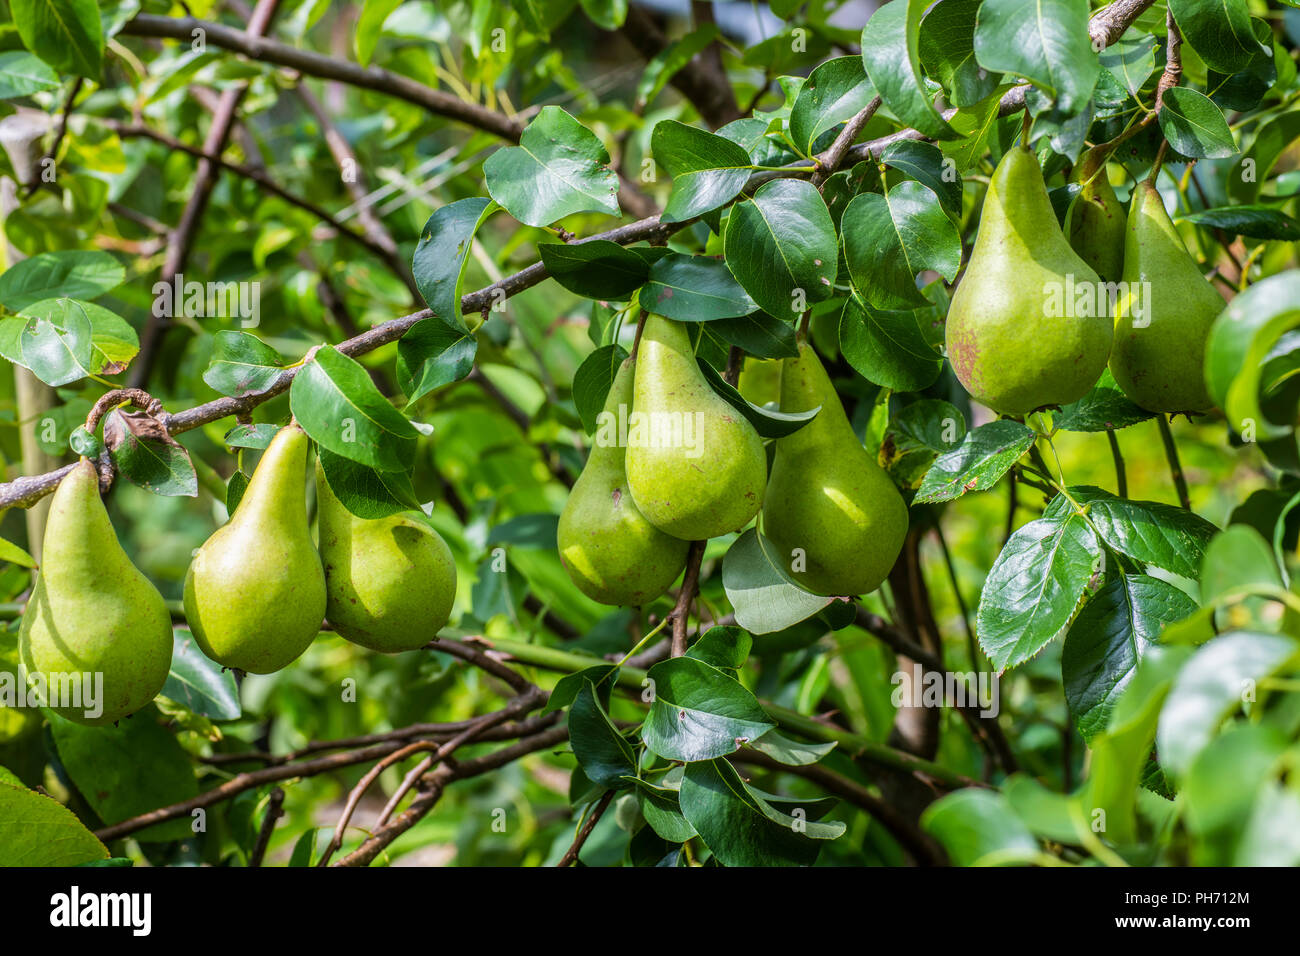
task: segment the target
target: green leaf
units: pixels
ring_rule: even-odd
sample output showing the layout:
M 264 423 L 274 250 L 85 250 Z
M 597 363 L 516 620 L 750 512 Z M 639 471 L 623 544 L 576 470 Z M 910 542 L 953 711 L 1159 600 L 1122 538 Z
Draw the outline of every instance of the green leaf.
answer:
M 684 322 L 707 322 L 715 319 L 745 316 L 757 310 L 758 306 L 722 261 L 706 256 L 671 253 L 662 257 L 650 267 L 648 280 L 637 297 L 642 307 L 668 318 Z
M 573 399 L 584 429 L 589 435 L 597 428 L 597 419 L 603 409 L 614 379 L 620 367 L 628 357 L 627 351 L 617 344 L 611 344 L 597 349 L 587 356 L 575 374 L 573 384 Z
M 215 333 L 213 354 L 208 367 L 203 373 L 204 382 L 223 395 L 238 397 L 263 392 L 278 380 L 283 371 L 283 360 L 277 351 L 252 334 L 244 331 L 224 330 Z
M 682 814 L 677 790 L 652 784 L 647 781 L 629 778 L 636 790 L 638 806 L 649 827 L 661 838 L 671 843 L 683 843 L 698 836 L 695 829 Z
M 1222 73 L 1235 73 L 1245 69 L 1260 48 L 1253 31 L 1247 0 L 1169 0 L 1169 8 L 1186 42 L 1210 68 Z
M 701 661 L 721 670 L 736 671 L 744 665 L 752 646 L 752 637 L 741 628 L 733 626 L 714 626 L 688 649 L 687 656 Z
M 1267 240 L 1294 241 L 1300 240 L 1300 224 L 1295 219 L 1279 210 L 1260 205 L 1244 205 L 1209 209 L 1185 215 L 1180 219 L 1205 227 L 1222 230 L 1227 234 Z
M 988 96 L 998 84 L 999 76 L 982 69 L 975 59 L 973 43 L 977 15 L 981 0 L 945 0 L 933 7 L 921 22 L 919 34 L 919 56 L 926 73 L 940 83 L 949 93 L 948 100 L 953 106 L 962 107 L 973 105 Z
M 879 157 L 881 162 L 900 171 L 928 188 L 952 217 L 960 218 L 962 203 L 962 182 L 954 163 L 948 162 L 939 148 L 932 144 L 911 140 L 901 140 L 888 145 Z
M 1084 432 L 1097 432 L 1123 428 L 1151 419 L 1153 414 L 1141 408 L 1129 399 L 1115 381 L 1108 367 L 1090 391 L 1080 399 L 1063 407 L 1054 417 L 1054 426 L 1066 430 Z
M 78 381 L 91 374 L 96 362 L 92 325 L 85 311 L 74 306 L 67 309 L 56 323 L 48 319 L 35 317 L 0 320 L 0 353 L 15 363 L 31 370 L 34 375 L 48 385 L 59 386 Z
M 426 222 L 412 258 L 412 270 L 419 291 L 436 318 L 449 327 L 466 332 L 460 305 L 460 288 L 474 236 L 485 220 L 496 210 L 497 206 L 487 198 L 475 197 L 452 202 L 437 209 Z
M 634 252 L 608 239 L 570 243 L 544 243 L 537 245 L 542 261 L 550 275 L 562 286 L 575 294 L 594 299 L 624 301 L 645 282 L 649 274 L 649 263 Z
M 193 798 L 199 791 L 189 757 L 172 734 L 158 723 L 159 712 L 151 706 L 112 727 L 87 727 L 67 720 L 50 711 L 46 714 L 62 766 L 83 797 L 105 824 L 114 824 L 154 809 Z M 133 835 L 140 842 L 166 842 L 191 837 L 191 820 L 187 817 L 156 824 Z
M 466 377 L 473 367 L 478 345 L 476 338 L 468 331 L 452 326 L 435 316 L 415 323 L 398 341 L 397 382 L 412 403 L 434 390 Z
M 755 405 L 747 400 L 710 365 L 702 359 L 696 359 L 702 373 L 716 393 L 740 412 L 754 427 L 762 438 L 778 438 L 793 433 L 815 417 L 820 408 L 799 412 L 782 412 Z
M 973 788 L 968 788 L 946 795 L 928 807 L 921 816 L 922 828 L 936 838 L 944 847 L 955 866 L 1013 865 L 1032 861 L 1040 851 L 1038 843 L 1025 825 L 1014 812 L 1006 796 L 998 792 Z
M 1188 831 L 1193 835 L 1191 864 L 1197 866 L 1225 866 L 1233 864 L 1241 837 L 1251 822 L 1251 809 L 1271 782 L 1271 778 L 1287 746 L 1286 735 L 1271 725 L 1238 723 L 1230 726 L 1206 745 L 1191 764 L 1182 782 L 1181 792 L 1185 800 L 1185 818 Z M 1274 829 L 1275 838 L 1282 831 Z
M 1194 759 L 1210 741 L 1222 721 L 1241 706 L 1246 695 L 1258 682 L 1270 676 L 1296 657 L 1298 646 L 1292 638 L 1282 635 L 1246 632 L 1234 632 L 1219 636 L 1199 648 L 1175 678 L 1160 716 L 1156 740 L 1161 763 L 1167 774 L 1178 777 L 1187 771 Z
M 516 219 L 528 225 L 541 227 L 578 212 L 602 212 L 619 215 L 617 175 L 608 167 L 609 155 L 596 135 L 558 106 L 545 106 L 523 131 L 519 146 L 501 149 L 488 158 L 482 167 L 489 194 Z
M 744 782 L 730 764 L 722 760 L 687 765 L 679 796 L 682 812 L 717 859 L 726 866 L 807 866 L 816 861 L 821 841 L 838 838 L 846 830 L 843 823 L 821 823 L 809 818 L 808 808 L 795 805 L 789 809 L 800 811 L 798 816 L 786 813 Z M 808 806 L 816 801 L 803 801 Z
M 13 311 L 18 311 L 49 299 L 93 299 L 121 285 L 125 280 L 124 267 L 114 256 L 106 252 L 81 250 L 40 253 L 15 263 L 0 275 L 0 304 Z
M 348 511 L 362 518 L 372 520 L 406 512 L 423 512 L 409 473 L 405 471 L 380 471 L 334 453 L 325 448 L 318 448 L 318 456 L 328 484 L 331 490 Z
M 77 818 L 71 811 L 46 795 L 0 781 L 0 867 L 49 867 L 72 866 L 109 858 L 108 850 Z
M 169 674 L 161 693 L 193 713 L 214 720 L 236 720 L 242 715 L 239 691 L 232 673 L 206 657 L 198 647 L 188 629 L 174 628 L 174 648 Z
M 1144 574 L 1112 574 L 1089 600 L 1071 625 L 1062 650 L 1061 665 L 1066 701 L 1079 732 L 1086 741 L 1105 729 L 1116 701 L 1129 684 L 1143 655 L 1156 643 L 1165 627 L 1194 613 L 1197 605 L 1184 592 L 1164 581 Z
M 1151 565 L 1194 580 L 1198 575 L 1205 546 L 1218 529 L 1204 518 L 1180 508 L 1162 503 L 1122 499 L 1094 486 L 1070 486 L 1070 494 L 1082 505 L 1087 507 L 1089 520 L 1107 546 L 1143 564 Z M 1044 512 L 1044 517 L 1064 515 L 1073 508 L 1063 497 L 1057 496 Z
M 246 448 L 260 450 L 267 448 L 281 427 L 267 422 L 257 424 L 237 425 L 226 433 L 223 440 L 228 448 Z
M 888 471 L 905 487 L 917 488 L 939 454 L 954 450 L 967 433 L 965 418 L 956 407 L 945 401 L 933 399 L 921 399 L 903 407 L 890 422 L 883 440 L 881 454 Z
M 775 318 L 760 310 L 745 316 L 713 320 L 705 326 L 705 332 L 715 336 L 727 346 L 735 345 L 751 356 L 767 359 L 790 358 L 797 357 L 798 352 L 794 325 Z
M 838 266 L 838 243 L 830 214 L 816 189 L 809 182 L 797 180 L 775 180 L 760 187 L 751 199 L 732 206 L 724 240 L 727 267 L 762 310 L 777 318 L 793 317 L 832 294 Z
M 370 62 L 376 45 L 382 34 L 382 27 L 388 16 L 402 4 L 403 0 L 365 0 L 355 28 L 354 47 L 358 63 L 366 67 Z
M 1035 442 L 1035 433 L 1020 422 L 1005 419 L 987 423 L 965 434 L 959 446 L 938 456 L 923 480 L 915 500 L 919 502 L 935 502 L 952 500 L 970 491 L 982 491 L 993 487 Z
M 131 412 L 115 409 L 106 416 L 103 428 L 104 444 L 110 453 L 119 475 L 157 495 L 196 497 L 198 492 L 197 476 L 187 450 L 168 435 L 155 419 L 143 412 Z
M 835 741 L 817 744 L 790 739 L 777 731 L 772 729 L 748 746 L 787 766 L 807 766 L 818 762 L 837 746 Z
M 929 320 L 926 310 L 886 310 L 871 308 L 854 295 L 846 300 L 839 324 L 840 347 L 845 358 L 854 369 L 870 382 L 897 391 L 919 391 L 936 381 L 942 370 L 943 359 L 930 345 L 920 327 L 920 322 Z
M 723 205 L 740 193 L 750 174 L 751 158 L 744 148 L 721 136 L 672 120 L 664 120 L 656 124 L 651 136 L 651 149 L 656 162 L 664 168 L 672 178 L 672 188 L 661 218 L 661 222 L 684 222 Z
M 746 530 L 732 545 L 723 560 L 723 584 L 728 599 L 734 608 L 737 623 L 752 634 L 765 634 L 783 630 L 818 613 L 835 599 L 811 594 L 795 584 L 785 568 L 785 563 L 774 558 L 772 545 L 764 541 L 755 529 Z
M 929 0 L 899 0 L 899 2 L 883 4 L 873 13 L 862 31 L 861 46 L 865 70 L 885 104 L 905 126 L 913 127 L 927 136 L 938 139 L 952 139 L 957 135 L 934 108 L 920 72 L 920 33 L 922 17 L 929 6 Z
M 5 539 L 0 538 L 0 561 L 17 565 L 28 568 L 36 568 L 35 559 L 19 546 Z
M 618 671 L 618 666 L 614 664 L 599 664 L 562 677 L 555 685 L 541 714 L 545 715 L 568 707 L 574 702 L 586 683 L 591 683 L 603 692 L 598 698 L 606 697 L 615 680 L 611 675 Z
M 985 580 L 977 613 L 976 628 L 982 649 L 1000 672 L 1029 660 L 1068 626 L 1102 557 L 1101 547 L 1084 517 L 1072 514 L 1034 520 L 1019 528 L 1006 543 Z
M 826 61 L 817 66 L 807 78 L 796 97 L 789 120 L 790 133 L 796 145 L 805 156 L 811 156 L 815 144 L 822 134 L 846 122 L 862 110 L 875 98 L 876 91 L 867 77 L 861 56 L 847 56 Z
M 583 10 L 592 21 L 603 30 L 613 31 L 622 27 L 626 18 L 628 0 L 580 0 Z
M 710 45 L 719 34 L 717 26 L 711 23 L 697 25 L 696 29 L 669 44 L 648 62 L 636 87 L 636 103 L 642 106 L 652 103 L 677 73 L 683 68 L 699 53 Z
M 961 237 L 933 191 L 923 183 L 908 180 L 897 184 L 885 195 L 865 193 L 854 198 L 846 210 L 842 222 L 845 260 L 856 289 L 870 305 L 882 309 L 902 309 L 926 305 L 927 301 L 916 287 L 916 277 L 921 270 L 932 269 L 952 281 L 960 267 L 962 254 Z
M 92 0 L 11 0 L 10 5 L 14 21 L 25 47 L 61 73 L 75 74 L 99 82 L 105 40 L 97 6 Z
M 592 782 L 612 789 L 627 785 L 621 778 L 636 775 L 636 760 L 631 747 L 619 732 L 597 700 L 594 684 L 585 679 L 571 707 L 568 723 L 570 741 L 576 758 L 583 771 Z
M 1093 51 L 1088 30 L 1089 8 L 1087 0 L 983 0 L 974 34 L 974 53 L 979 64 L 987 70 L 1017 74 L 1028 79 L 1052 98 L 1060 112 L 1068 116 L 1076 114 L 1084 108 L 1096 85 L 1100 70 L 1098 55 Z
M 1286 111 L 1260 123 L 1255 132 L 1254 140 L 1241 158 L 1241 163 L 1251 160 L 1254 175 L 1248 177 L 1239 175 L 1227 177 L 1225 185 L 1229 197 L 1233 202 L 1245 204 L 1253 202 L 1259 197 L 1260 191 L 1280 157 L 1285 153 L 1300 134 L 1300 111 Z
M 657 663 L 647 672 L 654 698 L 642 729 L 642 738 L 648 748 L 665 759 L 685 762 L 706 761 L 732 753 L 749 741 L 756 739 L 776 725 L 750 692 L 736 680 L 714 667 L 687 656 Z
M 1272 548 L 1257 530 L 1245 525 L 1233 525 L 1212 538 L 1205 550 L 1200 578 L 1202 602 L 1207 605 L 1250 594 L 1271 593 L 1275 594 L 1285 589 Z
M 1100 53 L 1100 63 L 1129 94 L 1136 96 L 1155 70 L 1155 52 L 1160 42 L 1152 35 L 1138 32 L 1131 26 L 1121 38 Z
M 1238 150 L 1222 111 L 1203 94 L 1185 87 L 1174 87 L 1165 93 L 1158 119 L 1162 132 L 1174 151 L 1190 158 L 1222 159 L 1236 155 Z
M 409 471 L 414 460 L 417 431 L 381 394 L 361 365 L 328 345 L 320 348 L 295 377 L 290 392 L 290 407 L 297 421 L 314 441 L 328 450 L 381 471 Z M 423 320 L 440 325 L 439 320 Z
M 58 329 L 66 329 L 70 319 L 85 318 L 91 325 L 92 350 L 90 371 L 95 374 L 112 375 L 121 371 L 139 351 L 138 337 L 133 327 L 122 317 L 99 304 L 65 297 L 42 301 L 26 307 L 19 313 L 22 317 L 46 319 Z M 0 320 L 0 325 L 18 320 Z M 0 333 L 0 341 L 6 337 Z
M 59 85 L 58 77 L 52 69 L 38 58 L 25 51 L 11 51 L 0 54 L 0 99 L 14 99 L 31 95 L 33 93 L 57 89 Z

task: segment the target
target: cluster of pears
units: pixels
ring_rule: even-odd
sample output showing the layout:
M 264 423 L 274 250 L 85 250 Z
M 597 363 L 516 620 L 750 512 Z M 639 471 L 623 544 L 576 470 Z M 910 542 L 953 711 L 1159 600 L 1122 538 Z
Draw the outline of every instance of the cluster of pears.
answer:
M 821 410 L 812 421 L 793 434 L 777 440 L 770 481 L 764 444 L 751 424 L 711 388 L 697 364 L 685 326 L 653 314 L 646 321 L 635 359 L 629 358 L 616 373 L 601 417 L 602 431 L 560 517 L 556 541 L 562 562 L 574 584 L 591 599 L 610 605 L 641 606 L 666 591 L 683 569 L 689 543 L 741 529 L 762 510 L 765 531 L 783 554 L 799 554 L 790 571 L 803 587 L 825 594 L 859 594 L 877 588 L 898 555 L 907 529 L 907 508 L 890 480 L 857 440 L 825 372 L 809 345 L 801 345 L 798 358 L 784 360 L 780 404 L 783 411 Z M 635 437 L 637 416 L 662 416 L 658 422 L 691 422 L 680 434 L 691 439 L 664 443 Z M 608 436 L 606 425 L 623 419 L 635 423 L 624 440 Z
M 997 166 L 986 195 L 974 250 L 947 315 L 946 348 L 958 379 L 972 396 L 1000 413 L 1018 415 L 1078 400 L 1091 388 L 1108 363 L 1119 385 L 1134 402 L 1152 412 L 1204 411 L 1211 406 L 1202 374 L 1205 339 L 1223 304 L 1185 248 L 1153 184 L 1144 181 L 1135 188 L 1127 220 L 1103 169 L 1104 154 L 1091 152 L 1078 164 L 1083 186 L 1068 211 L 1064 231 L 1058 226 L 1037 160 L 1028 148 L 1011 148 Z M 1081 316 L 1068 307 L 1064 316 L 1050 313 L 1049 297 L 1061 304 L 1060 290 L 1091 284 L 1100 291 L 1104 283 L 1122 282 L 1114 316 L 1099 308 Z
M 282 668 L 304 653 L 326 620 L 346 639 L 371 649 L 390 653 L 419 648 L 432 640 L 449 619 L 456 592 L 456 567 L 448 546 L 430 525 L 406 514 L 368 520 L 349 513 L 317 469 L 320 550 L 311 538 L 305 499 L 309 438 L 295 423 L 279 431 L 266 450 L 232 518 L 196 552 L 184 584 L 184 609 L 191 631 L 205 655 L 225 666 L 263 675 Z M 51 503 L 40 570 L 20 626 L 19 649 L 25 673 L 46 675 L 47 685 L 57 675 L 100 674 L 103 680 L 102 706 L 93 718 L 83 707 L 55 705 L 54 710 L 71 720 L 94 725 L 110 724 L 148 704 L 161 690 L 169 673 L 173 646 L 171 617 L 160 593 L 132 563 L 119 544 L 99 492 L 98 475 L 92 463 L 82 459 L 59 484 Z
M 390 653 L 418 648 L 432 640 L 449 619 L 456 591 L 456 569 L 450 550 L 439 534 L 425 522 L 403 514 L 376 519 L 359 518 L 344 507 L 317 466 L 319 551 L 312 540 L 307 516 L 306 487 L 309 439 L 300 426 L 291 423 L 277 433 L 263 455 L 231 520 L 211 536 L 195 554 L 185 581 L 184 608 L 193 635 L 205 654 L 222 665 L 261 675 L 279 670 L 300 656 L 314 639 L 324 618 L 342 637 L 367 648 Z

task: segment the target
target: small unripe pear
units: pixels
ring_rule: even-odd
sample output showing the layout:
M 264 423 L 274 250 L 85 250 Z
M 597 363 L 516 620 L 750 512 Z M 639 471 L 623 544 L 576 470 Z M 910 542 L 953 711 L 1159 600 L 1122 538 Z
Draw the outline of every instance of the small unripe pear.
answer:
M 326 588 L 321 562 L 309 530 L 306 509 L 308 437 L 298 425 L 291 424 L 281 429 L 267 448 L 231 520 L 211 536 L 195 555 L 185 581 L 184 602 L 186 616 L 196 641 L 207 656 L 224 666 L 265 675 L 287 666 L 305 651 L 319 631 L 326 611 Z
M 88 725 L 109 724 L 144 707 L 161 691 L 169 671 L 173 647 L 171 619 L 161 594 L 131 562 L 119 544 L 99 492 L 97 473 L 92 463 L 83 459 L 60 483 L 53 498 L 47 521 L 40 572 L 22 618 L 19 640 L 20 657 L 29 679 L 39 673 L 52 693 L 57 681 L 85 675 L 102 675 L 101 712 L 89 717 L 85 706 L 52 706 L 55 711 L 69 720 Z
M 392 653 L 417 649 L 435 639 L 450 617 L 456 595 L 457 575 L 454 557 L 442 537 L 424 521 L 402 514 L 369 520 L 352 514 L 334 494 L 318 461 L 316 471 L 320 548 L 327 588 L 326 619 L 340 635 L 352 642 L 379 652 Z

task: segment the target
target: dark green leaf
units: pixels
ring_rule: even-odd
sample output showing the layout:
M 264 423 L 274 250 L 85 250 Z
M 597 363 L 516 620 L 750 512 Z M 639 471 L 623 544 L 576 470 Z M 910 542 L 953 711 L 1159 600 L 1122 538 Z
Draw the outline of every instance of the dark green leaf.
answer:
M 10 5 L 14 21 L 25 47 L 61 73 L 75 74 L 99 82 L 105 39 L 97 5 L 91 0 L 11 0 Z
M 748 315 L 758 308 L 757 304 L 735 279 L 725 263 L 712 257 L 671 253 L 652 264 L 648 279 L 637 298 L 642 307 L 671 319 L 684 322 L 702 322 Z
M 752 644 L 751 636 L 741 628 L 733 626 L 714 626 L 687 650 L 687 656 L 701 661 L 722 670 L 737 670 L 743 666 L 749 654 Z
M 749 315 L 715 320 L 707 324 L 706 331 L 716 336 L 726 344 L 738 346 L 747 354 L 759 358 L 771 359 L 796 357 L 798 353 L 794 326 L 790 323 L 781 321 L 760 310 Z
M 1208 66 L 1222 73 L 1233 73 L 1245 69 L 1260 47 L 1252 29 L 1247 0 L 1169 0 L 1169 10 L 1173 15 L 1186 43 L 1191 46 Z
M 118 260 L 107 252 L 83 250 L 43 252 L 16 263 L 0 274 L 0 304 L 16 312 L 44 300 L 60 298 L 93 299 L 125 282 L 124 268 Z
M 945 0 L 932 7 L 921 22 L 919 34 L 919 54 L 926 73 L 938 81 L 949 93 L 948 98 L 952 105 L 960 107 L 973 105 L 989 95 L 997 85 L 999 77 L 982 69 L 975 59 L 973 41 L 977 15 L 981 0 Z
M 586 242 L 564 243 L 541 243 L 538 247 L 541 258 L 551 276 L 562 286 L 575 294 L 594 299 L 624 301 L 645 282 L 649 274 L 649 264 L 640 256 L 617 243 L 607 240 L 595 240 Z
M 437 209 L 426 222 L 412 259 L 413 274 L 419 291 L 436 318 L 444 324 L 461 330 L 465 329 L 460 306 L 460 287 L 475 232 L 497 207 L 489 200 L 480 196 L 451 202 Z
M 822 134 L 849 120 L 863 109 L 874 99 L 876 92 L 866 74 L 861 56 L 848 56 L 822 62 L 809 76 L 800 89 L 792 109 L 789 121 L 790 133 L 797 147 L 806 155 L 811 156 L 814 145 Z
M 962 252 L 960 235 L 932 190 L 922 183 L 908 180 L 897 184 L 885 195 L 865 193 L 854 198 L 845 211 L 842 221 L 845 260 L 855 287 L 869 304 L 882 309 L 902 309 L 925 305 L 927 301 L 916 287 L 916 277 L 922 270 L 932 269 L 951 281 L 960 267 Z
M 1028 79 L 1050 96 L 1065 115 L 1074 115 L 1085 106 L 1097 82 L 1100 64 L 1088 32 L 1089 6 L 1087 0 L 983 0 L 974 35 L 974 50 L 977 61 L 987 70 L 1019 74 Z
M 364 519 L 377 519 L 404 512 L 421 511 L 421 504 L 413 487 L 410 474 L 405 471 L 380 471 L 334 453 L 323 447 L 317 449 L 321 466 L 330 489 L 348 511 Z
M 215 333 L 213 354 L 209 365 L 203 374 L 203 381 L 223 395 L 238 397 L 262 392 L 275 383 L 283 371 L 283 361 L 278 352 L 250 333 L 242 331 L 225 330 Z
M 900 0 L 881 5 L 871 16 L 862 31 L 861 46 L 865 70 L 885 104 L 905 125 L 912 127 L 932 138 L 951 139 L 956 135 L 935 109 L 920 73 L 920 32 L 922 16 L 930 5 L 928 0 Z
M 931 385 L 941 374 L 943 359 L 929 344 L 919 326 L 925 310 L 877 310 L 851 296 L 845 303 L 839 326 L 840 346 L 845 358 L 856 371 L 872 383 L 898 391 L 917 391 Z
M 680 657 L 657 663 L 648 672 L 653 698 L 642 732 L 645 746 L 665 759 L 685 762 L 706 761 L 732 753 L 749 741 L 756 739 L 775 725 L 750 692 L 736 680 L 714 667 L 689 657 Z
M 174 628 L 174 649 L 169 675 L 161 693 L 195 714 L 214 720 L 234 720 L 240 718 L 242 711 L 238 688 L 232 673 L 203 654 L 186 628 Z
M 573 400 L 585 430 L 589 435 L 595 431 L 598 417 L 603 409 L 614 379 L 620 367 L 628 357 L 627 351 L 617 344 L 611 344 L 597 349 L 587 356 L 575 374 L 573 384 Z
M 1105 369 L 1096 385 L 1081 399 L 1065 406 L 1053 417 L 1056 427 L 1067 430 L 1085 432 L 1096 432 L 1127 427 L 1150 419 L 1153 415 L 1132 402 L 1123 392 L 1115 381 L 1109 369 Z
M 1165 93 L 1158 119 L 1161 129 L 1172 148 L 1179 154 L 1192 158 L 1222 159 L 1236 155 L 1238 150 L 1222 111 L 1202 93 L 1183 87 L 1174 87 Z
M 743 147 L 724 137 L 672 120 L 663 120 L 656 125 L 651 137 L 651 147 L 655 160 L 672 176 L 672 188 L 660 220 L 664 222 L 683 222 L 723 205 L 739 193 L 749 178 L 751 162 L 749 154 Z
M 755 405 L 747 400 L 733 387 L 725 381 L 713 367 L 703 360 L 698 360 L 698 364 L 705 378 L 716 392 L 742 414 L 754 427 L 762 438 L 779 438 L 792 433 L 814 418 L 820 408 L 801 412 L 782 412 Z
M 143 412 L 127 412 L 115 408 L 105 419 L 103 428 L 104 442 L 110 453 L 120 476 L 156 494 L 167 496 L 197 496 L 197 476 L 187 450 L 168 435 L 155 419 Z
M 1210 228 L 1223 230 L 1227 234 L 1267 240 L 1300 241 L 1300 223 L 1280 210 L 1260 205 L 1243 205 L 1204 210 L 1180 217 L 1185 221 Z
M 618 731 L 596 698 L 595 687 L 589 679 L 584 681 L 571 707 L 568 724 L 571 745 L 580 766 L 591 781 L 606 787 L 615 788 L 627 786 L 622 777 L 636 775 L 636 761 L 631 747 Z
M 962 205 L 962 181 L 954 163 L 946 159 L 941 151 L 935 145 L 912 140 L 901 140 L 888 145 L 880 156 L 881 162 L 900 171 L 927 187 L 938 199 L 951 216 L 960 218 Z
M 436 317 L 418 321 L 398 341 L 397 381 L 412 403 L 435 389 L 464 378 L 472 370 L 477 351 L 478 342 L 472 334 L 444 323 L 441 319 Z
M 924 478 L 916 497 L 917 502 L 934 502 L 952 500 L 969 491 L 981 491 L 993 487 L 1035 442 L 1035 432 L 1018 422 L 1005 419 L 988 423 L 967 433 L 958 447 L 939 456 Z

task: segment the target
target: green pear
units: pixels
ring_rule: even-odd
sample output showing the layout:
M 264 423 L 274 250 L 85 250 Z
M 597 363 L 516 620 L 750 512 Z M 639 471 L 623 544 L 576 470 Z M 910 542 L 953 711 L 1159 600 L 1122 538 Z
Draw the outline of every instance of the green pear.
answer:
M 908 528 L 908 510 L 896 486 L 856 436 L 826 372 L 811 345 L 801 341 L 798 357 L 782 361 L 781 411 L 799 412 L 821 407 L 813 421 L 778 441 L 763 508 L 763 531 L 777 549 L 797 582 L 808 590 L 825 595 L 860 595 L 876 589 L 889 573 L 901 551 Z
M 1133 401 L 1149 411 L 1170 413 L 1208 410 L 1213 404 L 1204 382 L 1203 370 L 1206 339 L 1212 324 L 1226 303 L 1211 285 L 1187 251 L 1164 206 L 1157 188 L 1145 181 L 1135 188 L 1127 224 L 1123 275 L 1124 293 L 1118 301 L 1114 344 L 1109 365 L 1118 384 Z
M 1078 400 L 1094 385 L 1107 363 L 1114 327 L 1105 303 L 1097 300 L 1099 277 L 1070 247 L 1056 221 L 1036 158 L 1029 150 L 1013 146 L 997 166 L 985 198 L 975 248 L 950 306 L 946 326 L 946 350 L 958 379 L 975 399 L 1004 414 L 1017 415 Z M 1090 285 L 1092 294 L 1081 310 L 1076 305 L 1076 292 Z
M 432 641 L 448 622 L 456 596 L 457 574 L 453 555 L 442 537 L 424 521 L 400 514 L 378 519 L 365 519 L 352 514 L 333 493 L 318 460 L 316 470 L 320 553 L 324 568 L 327 591 L 326 619 L 340 635 L 352 642 L 377 651 L 391 653 L 416 649 Z
M 173 646 L 171 618 L 161 594 L 131 562 L 119 544 L 99 492 L 97 471 L 91 461 L 83 460 L 64 477 L 54 494 L 47 520 L 40 571 L 20 624 L 19 651 L 28 679 L 40 673 L 53 696 L 55 686 L 77 675 L 102 675 L 102 698 L 91 717 L 86 706 L 52 706 L 57 713 L 77 723 L 96 725 L 110 724 L 148 704 L 161 691 L 169 672 Z
M 634 363 L 629 359 L 619 367 L 601 415 L 595 442 L 584 469 L 573 487 L 560 517 L 556 540 L 561 560 L 572 582 L 591 599 L 607 605 L 641 607 L 665 592 L 683 570 L 689 543 L 660 531 L 641 514 L 628 491 L 624 446 L 619 443 L 618 422 L 628 419 L 633 400 Z
M 696 362 L 686 328 L 682 324 L 651 314 L 644 325 L 636 367 L 626 455 L 627 483 L 638 509 L 656 528 L 683 540 L 701 540 L 740 529 L 751 520 L 761 507 L 766 476 L 766 458 L 762 441 L 753 427 L 737 410 L 714 392 Z
M 309 531 L 305 494 L 309 440 L 299 425 L 291 424 L 281 429 L 266 449 L 231 520 L 215 532 L 195 554 L 185 581 L 184 609 L 194 637 L 205 654 L 222 665 L 259 675 L 277 671 L 301 656 L 318 633 L 326 611 L 326 587 L 321 561 Z
M 1064 233 L 1073 250 L 1106 282 L 1120 281 L 1123 268 L 1125 237 L 1125 214 L 1104 169 L 1104 156 L 1090 153 L 1080 161 L 1078 173 L 1084 183 L 1067 211 Z

